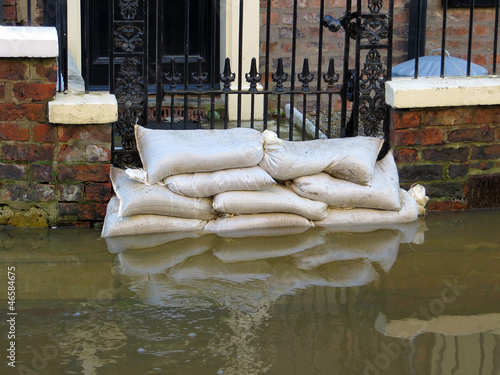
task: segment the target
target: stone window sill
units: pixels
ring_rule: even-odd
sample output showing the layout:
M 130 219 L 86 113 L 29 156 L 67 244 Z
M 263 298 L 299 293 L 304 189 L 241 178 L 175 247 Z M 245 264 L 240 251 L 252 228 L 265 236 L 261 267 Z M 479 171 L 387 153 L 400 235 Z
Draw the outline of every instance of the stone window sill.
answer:
M 434 77 L 414 79 L 412 78 L 395 78 L 385 84 L 386 90 L 386 103 L 392 107 L 401 109 L 408 108 L 446 107 L 457 106 L 500 105 L 500 76 L 482 76 L 480 77 L 448 77 L 444 78 Z

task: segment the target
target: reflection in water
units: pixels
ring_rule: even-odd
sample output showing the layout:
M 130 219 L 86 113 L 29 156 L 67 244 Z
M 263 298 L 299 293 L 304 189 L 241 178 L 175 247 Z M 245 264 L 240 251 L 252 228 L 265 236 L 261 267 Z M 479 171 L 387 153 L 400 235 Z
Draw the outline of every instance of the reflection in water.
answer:
M 190 233 L 98 239 L 98 231 L 74 230 L 0 230 L 0 263 L 16 265 L 19 321 L 17 336 L 17 367 L 41 374 L 75 373 L 107 375 L 112 374 L 340 374 L 344 375 L 373 374 L 500 374 L 500 240 L 496 229 L 500 223 L 498 210 L 478 213 L 429 215 L 424 222 L 393 226 L 311 228 L 305 232 L 275 233 L 268 231 L 249 237 L 220 237 L 214 234 Z M 6 313 L 6 293 L 2 291 L 2 313 Z M 1 330 L 7 329 L 5 321 L 0 323 Z
M 337 303 L 343 311 L 349 306 L 346 289 L 363 286 L 379 279 L 379 272 L 388 272 L 395 261 L 401 241 L 412 241 L 419 231 L 417 222 L 384 229 L 370 227 L 364 232 L 357 228 L 358 232 L 346 232 L 346 228 L 312 228 L 302 233 L 273 236 L 267 231 L 260 236 L 230 238 L 207 235 L 196 238 L 176 240 L 166 237 L 163 245 L 156 241 L 153 248 L 137 249 L 138 238 L 131 236 L 105 239 L 113 253 L 122 248 L 123 252 L 118 254 L 115 272 L 145 304 L 170 308 L 184 308 L 192 311 L 213 306 L 224 309 L 226 313 L 221 322 L 226 328 L 208 341 L 213 356 L 227 356 L 220 370 L 225 374 L 295 373 L 292 367 L 288 373 L 284 369 L 289 365 L 282 363 L 276 367 L 276 358 L 269 360 L 269 348 L 262 339 L 267 326 L 284 296 L 294 296 L 299 291 L 317 287 L 339 290 L 342 296 Z M 328 347 L 341 344 L 330 340 Z M 295 314 L 285 313 L 288 321 Z M 354 366 L 351 358 L 348 368 Z M 346 324 L 350 319 L 346 315 Z

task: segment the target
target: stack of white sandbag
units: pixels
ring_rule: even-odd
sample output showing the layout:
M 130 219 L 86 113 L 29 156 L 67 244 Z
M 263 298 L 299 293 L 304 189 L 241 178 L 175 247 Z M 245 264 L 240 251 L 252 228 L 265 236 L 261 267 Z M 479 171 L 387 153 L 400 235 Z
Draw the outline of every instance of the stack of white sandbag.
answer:
M 383 141 L 372 137 L 360 137 L 337 139 L 326 139 L 297 142 L 280 140 L 274 132 L 240 128 L 225 130 L 152 130 L 136 125 L 135 131 L 137 146 L 144 170 L 131 170 L 111 169 L 111 179 L 116 196 L 109 202 L 102 237 L 137 234 L 200 231 L 213 232 L 223 236 L 240 237 L 257 234 L 262 235 L 262 230 L 270 230 L 273 236 L 280 230 L 285 234 L 292 228 L 303 230 L 315 225 L 328 226 L 344 223 L 406 222 L 416 220 L 418 213 L 415 200 L 399 187 L 398 171 L 391 152 L 377 163 L 377 157 Z
M 263 161 L 260 165 L 276 179 L 285 181 L 286 186 L 299 196 L 327 204 L 329 208 L 326 217 L 314 220 L 314 225 L 327 227 L 356 224 L 380 224 L 401 223 L 414 221 L 423 210 L 417 206 L 415 195 L 423 196 L 423 205 L 425 205 L 425 191 L 420 185 L 412 195 L 399 187 L 399 175 L 392 151 L 389 151 L 383 159 L 376 161 L 383 142 L 380 138 L 360 137 L 295 142 L 281 140 L 272 132 L 264 131 L 265 152 Z
M 116 196 L 109 202 L 102 237 L 154 233 L 199 231 L 204 229 L 207 223 L 220 214 L 212 208 L 212 194 L 229 189 L 261 189 L 274 184 L 274 180 L 257 165 L 263 158 L 263 138 L 260 132 L 250 129 L 195 131 L 150 130 L 136 125 L 135 132 L 138 147 L 144 170 L 124 170 L 111 167 L 111 179 Z M 220 170 L 224 170 L 225 174 L 216 173 Z

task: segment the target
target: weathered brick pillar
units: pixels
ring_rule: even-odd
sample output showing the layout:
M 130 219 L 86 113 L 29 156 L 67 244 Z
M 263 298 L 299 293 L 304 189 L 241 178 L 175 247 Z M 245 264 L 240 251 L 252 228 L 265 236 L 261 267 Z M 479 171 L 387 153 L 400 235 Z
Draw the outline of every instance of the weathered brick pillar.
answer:
M 390 100 L 393 105 L 391 139 L 403 187 L 408 188 L 415 183 L 421 184 L 426 188 L 427 194 L 431 199 L 428 204 L 429 210 L 447 210 L 473 208 L 500 207 L 500 80 L 496 77 L 482 78 L 402 80 L 389 83 L 389 87 L 393 89 Z
M 111 124 L 117 115 L 103 116 L 99 110 L 110 95 L 91 95 L 90 104 L 83 93 L 56 93 L 57 69 L 57 36 L 54 31 L 47 38 L 49 42 L 55 37 L 55 49 L 49 57 L 45 47 L 41 57 L 0 57 L 0 225 L 39 227 L 61 225 L 90 225 L 103 220 L 107 202 L 111 195 L 111 185 L 109 180 L 111 133 Z M 20 31 L 27 39 L 35 28 L 11 27 L 12 32 Z M 36 47 L 30 48 L 34 43 L 24 40 L 20 44 L 24 43 L 30 50 L 25 55 L 36 54 Z M 82 113 L 82 116 L 71 116 L 71 113 Z M 49 113 L 49 107 L 53 109 L 54 114 Z M 21 49 L 15 54 L 24 54 Z

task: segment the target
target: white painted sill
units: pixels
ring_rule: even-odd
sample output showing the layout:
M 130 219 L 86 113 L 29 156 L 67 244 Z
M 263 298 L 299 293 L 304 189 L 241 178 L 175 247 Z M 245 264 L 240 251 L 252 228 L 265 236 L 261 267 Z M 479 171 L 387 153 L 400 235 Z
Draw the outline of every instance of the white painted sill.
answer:
M 58 41 L 57 32 L 55 27 L 39 27 L 17 26 L 0 26 L 0 57 L 5 58 L 16 58 L 20 57 L 39 58 L 53 58 L 58 56 Z
M 420 78 L 416 79 L 410 78 L 395 78 L 385 84 L 386 92 L 386 103 L 392 107 L 400 109 L 438 107 L 467 106 L 490 105 L 500 105 L 500 76 L 482 76 L 480 77 L 450 77 L 442 78 L 436 77 Z
M 89 92 L 87 95 L 84 90 L 84 82 L 78 69 L 70 53 L 68 53 L 68 88 L 67 92 L 57 93 L 55 99 L 49 103 L 49 122 L 53 124 L 71 124 L 75 125 L 96 124 L 106 124 L 116 122 L 118 118 L 118 104 L 115 96 L 106 92 Z
M 69 56 L 68 91 L 61 93 L 57 93 L 55 99 L 48 104 L 49 122 L 55 124 L 105 124 L 117 121 L 118 117 L 118 106 L 115 96 L 105 92 L 93 92 L 85 95 L 82 77 L 71 56 Z M 56 27 L 1 26 L 0 27 L 0 58 L 58 58 L 58 39 Z

